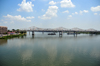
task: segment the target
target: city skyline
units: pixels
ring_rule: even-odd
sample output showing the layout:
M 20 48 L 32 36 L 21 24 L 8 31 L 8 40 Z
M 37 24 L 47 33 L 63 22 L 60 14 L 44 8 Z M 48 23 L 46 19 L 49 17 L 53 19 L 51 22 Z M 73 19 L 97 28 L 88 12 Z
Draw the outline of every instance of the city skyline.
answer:
M 78 0 L 16 0 L 18 1 L 11 0 L 7 1 L 9 0 L 1 0 L 0 3 L 0 26 L 7 26 L 9 30 L 10 29 L 11 29 L 15 28 L 13 29 L 27 28 L 33 26 L 35 26 L 43 28 L 55 28 L 59 27 L 72 28 L 77 27 L 83 29 L 87 29 L 92 28 L 98 30 L 100 30 L 100 1 L 98 0 L 80 0 L 82 1 Z

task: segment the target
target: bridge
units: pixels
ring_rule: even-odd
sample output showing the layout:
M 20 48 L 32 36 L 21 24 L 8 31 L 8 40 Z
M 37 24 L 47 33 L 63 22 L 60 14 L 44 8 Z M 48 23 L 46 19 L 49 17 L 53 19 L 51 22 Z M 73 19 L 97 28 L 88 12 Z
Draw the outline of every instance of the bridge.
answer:
M 70 33 L 74 33 L 72 34 L 76 35 L 80 32 L 86 33 L 89 32 L 91 34 L 96 34 L 100 33 L 100 31 L 96 30 L 91 28 L 92 29 L 86 29 L 86 30 L 78 28 L 75 28 L 69 29 L 62 27 L 56 28 L 50 29 L 52 28 L 40 28 L 34 26 L 32 27 L 28 28 L 30 29 L 22 29 L 22 32 L 24 30 L 30 32 L 32 32 L 32 35 L 34 35 L 34 32 L 43 32 L 41 33 L 48 32 L 59 32 L 59 35 L 63 36 L 61 35 L 65 32 Z

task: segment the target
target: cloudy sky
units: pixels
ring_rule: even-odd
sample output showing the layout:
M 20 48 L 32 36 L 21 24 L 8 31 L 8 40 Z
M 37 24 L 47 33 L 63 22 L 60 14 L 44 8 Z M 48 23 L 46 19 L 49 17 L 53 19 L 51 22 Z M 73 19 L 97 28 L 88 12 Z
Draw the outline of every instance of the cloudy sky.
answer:
M 99 30 L 100 30 L 100 0 L 15 0 L 17 1 L 13 0 L 0 0 L 0 26 L 7 26 L 9 30 L 10 29 L 27 28 L 34 26 L 44 28 L 55 28 L 59 27 L 72 28 L 77 27 L 82 29 L 86 29 L 93 28 Z

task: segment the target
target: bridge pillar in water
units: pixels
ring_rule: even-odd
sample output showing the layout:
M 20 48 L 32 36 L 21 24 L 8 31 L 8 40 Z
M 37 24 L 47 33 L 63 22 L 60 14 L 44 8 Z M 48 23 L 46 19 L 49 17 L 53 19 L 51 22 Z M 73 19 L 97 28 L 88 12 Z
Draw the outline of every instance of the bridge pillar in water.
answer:
M 32 31 L 32 35 L 34 35 L 34 31 Z
M 74 36 L 77 36 L 77 32 L 75 30 L 74 32 Z
M 30 36 L 30 32 L 29 30 L 29 34 Z
M 75 31 L 73 32 L 74 34 L 75 36 Z
M 60 31 L 59 34 L 59 36 L 62 36 L 62 33 L 64 32 Z
M 44 34 L 44 32 L 41 33 Z
M 69 32 L 66 33 L 69 35 Z
M 32 35 L 32 38 L 34 38 L 34 35 Z
M 95 34 L 93 33 L 95 32 L 90 32 L 91 35 Z
M 76 33 L 76 38 L 77 36 L 77 31 Z
M 77 32 L 75 32 L 75 33 L 77 37 Z

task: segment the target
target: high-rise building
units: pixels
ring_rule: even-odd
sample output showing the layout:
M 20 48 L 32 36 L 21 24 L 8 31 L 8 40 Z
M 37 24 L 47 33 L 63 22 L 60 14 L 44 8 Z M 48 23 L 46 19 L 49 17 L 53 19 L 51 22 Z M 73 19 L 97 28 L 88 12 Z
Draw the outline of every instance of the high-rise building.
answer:
M 0 34 L 6 33 L 7 31 L 7 27 L 3 26 L 0 26 Z

